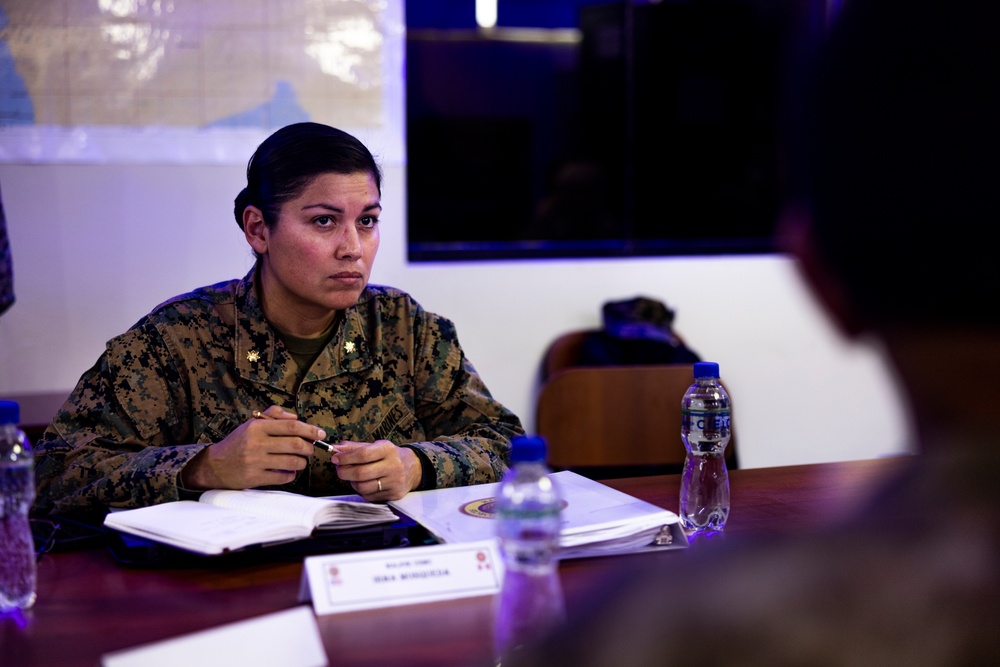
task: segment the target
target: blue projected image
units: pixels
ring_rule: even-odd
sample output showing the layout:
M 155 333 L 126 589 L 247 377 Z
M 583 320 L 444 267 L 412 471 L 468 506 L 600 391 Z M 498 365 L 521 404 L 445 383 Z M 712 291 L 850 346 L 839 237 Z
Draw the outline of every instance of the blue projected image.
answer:
M 15 62 L 8 45 L 4 40 L 0 39 L 0 91 L 4 91 L 0 95 L 0 126 L 7 125 L 14 125 L 33 124 L 35 118 L 34 107 L 26 85 L 16 68 Z M 8 19 L 5 13 L 0 8 L 0 31 L 8 26 Z

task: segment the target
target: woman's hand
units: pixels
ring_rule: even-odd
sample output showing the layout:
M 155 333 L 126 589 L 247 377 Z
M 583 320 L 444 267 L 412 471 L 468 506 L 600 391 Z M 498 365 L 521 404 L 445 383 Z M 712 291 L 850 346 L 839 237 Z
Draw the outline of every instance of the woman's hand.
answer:
M 321 428 L 298 421 L 297 416 L 276 406 L 272 406 L 258 416 L 244 423 L 222 440 L 207 447 L 189 461 L 182 470 L 182 483 L 185 488 L 196 490 L 217 488 L 224 489 L 241 489 L 289 483 L 294 480 L 298 472 L 305 468 L 314 449 L 313 442 L 326 436 Z
M 330 459 L 336 466 L 338 477 L 349 482 L 356 492 L 365 499 L 371 501 L 397 500 L 420 485 L 422 477 L 422 468 L 418 456 L 412 449 L 398 446 L 387 440 L 378 440 L 373 443 L 364 443 L 345 441 L 338 443 L 336 447 L 337 451 Z

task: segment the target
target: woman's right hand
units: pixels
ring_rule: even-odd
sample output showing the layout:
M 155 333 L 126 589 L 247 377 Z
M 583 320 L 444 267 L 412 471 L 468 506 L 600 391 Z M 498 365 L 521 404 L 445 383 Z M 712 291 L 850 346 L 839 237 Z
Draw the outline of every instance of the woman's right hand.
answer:
M 298 473 L 306 467 L 314 450 L 313 441 L 327 437 L 322 429 L 299 421 L 296 414 L 284 410 L 278 406 L 272 406 L 257 416 L 243 423 L 222 440 L 206 447 L 188 462 L 182 470 L 182 482 L 185 488 L 195 490 L 220 489 L 241 489 L 285 484 L 293 481 Z

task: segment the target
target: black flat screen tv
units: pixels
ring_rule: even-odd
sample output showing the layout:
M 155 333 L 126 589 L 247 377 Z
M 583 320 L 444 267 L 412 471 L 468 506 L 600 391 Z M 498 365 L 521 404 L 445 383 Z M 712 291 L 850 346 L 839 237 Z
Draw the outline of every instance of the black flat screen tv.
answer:
M 772 234 L 782 205 L 787 134 L 792 108 L 785 100 L 807 48 L 821 28 L 825 3 L 820 0 L 699 0 L 654 2 L 519 2 L 500 0 L 498 28 L 475 29 L 472 14 L 442 10 L 440 3 L 407 2 L 406 99 L 408 259 L 413 262 L 488 259 L 747 254 L 776 252 Z

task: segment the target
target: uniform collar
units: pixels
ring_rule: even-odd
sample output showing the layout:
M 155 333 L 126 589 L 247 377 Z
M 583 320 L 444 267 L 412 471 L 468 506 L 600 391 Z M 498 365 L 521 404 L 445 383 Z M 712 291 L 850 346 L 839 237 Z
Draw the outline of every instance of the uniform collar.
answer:
M 339 324 L 335 329 L 328 345 L 319 355 L 313 364 L 303 381 L 319 380 L 349 372 L 359 372 L 372 365 L 372 352 L 361 308 L 357 305 L 344 310 Z M 363 295 L 361 303 L 365 302 Z
M 238 284 L 236 290 L 235 362 L 240 376 L 253 382 L 272 386 L 291 394 L 295 392 L 297 369 L 295 363 L 272 327 L 265 318 L 255 283 L 255 267 Z M 371 348 L 361 304 L 368 302 L 364 293 L 359 304 L 345 310 L 327 346 L 319 355 L 302 382 L 315 381 L 349 372 L 359 372 L 372 365 Z

